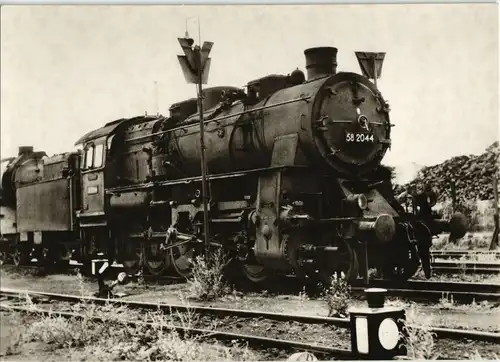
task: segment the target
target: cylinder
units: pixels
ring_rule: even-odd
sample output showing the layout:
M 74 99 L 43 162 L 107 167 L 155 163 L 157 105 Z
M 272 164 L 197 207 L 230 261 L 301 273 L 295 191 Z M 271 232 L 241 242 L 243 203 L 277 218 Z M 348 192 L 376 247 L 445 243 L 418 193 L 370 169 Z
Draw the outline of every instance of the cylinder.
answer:
M 304 52 L 306 60 L 307 79 L 310 80 L 330 75 L 336 74 L 337 62 L 337 55 L 338 49 L 334 47 L 317 47 L 306 49 Z

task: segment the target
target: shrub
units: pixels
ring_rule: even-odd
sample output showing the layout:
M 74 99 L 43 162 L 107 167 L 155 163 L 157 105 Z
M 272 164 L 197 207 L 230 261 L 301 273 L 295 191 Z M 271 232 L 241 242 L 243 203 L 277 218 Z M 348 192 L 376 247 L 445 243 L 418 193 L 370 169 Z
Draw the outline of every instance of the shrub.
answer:
M 328 317 L 345 317 L 348 315 L 347 310 L 349 306 L 351 299 L 350 293 L 351 289 L 349 285 L 345 280 L 341 279 L 334 279 L 329 287 L 325 291 L 325 299 L 327 303 L 329 312 L 328 313 Z
M 208 300 L 214 300 L 230 293 L 231 289 L 227 283 L 224 274 L 229 261 L 227 257 L 222 250 L 218 248 L 208 254 L 208 258 L 201 256 L 197 256 L 192 263 L 192 275 L 187 282 L 188 295 L 190 298 L 207 301 Z

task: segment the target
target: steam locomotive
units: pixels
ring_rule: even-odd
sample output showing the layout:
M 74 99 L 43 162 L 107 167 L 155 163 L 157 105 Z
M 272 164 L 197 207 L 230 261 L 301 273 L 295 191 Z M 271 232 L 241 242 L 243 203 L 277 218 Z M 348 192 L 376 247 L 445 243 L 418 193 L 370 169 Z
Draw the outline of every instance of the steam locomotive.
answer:
M 368 269 L 377 268 L 387 279 L 409 279 L 421 265 L 429 272 L 429 249 L 433 235 L 450 231 L 455 239 L 462 237 L 466 230 L 466 221 L 460 213 L 447 220 L 438 219 L 431 211 L 435 198 L 430 187 L 408 196 L 414 206 L 406 209 L 393 195 L 390 170 L 380 164 L 391 144 L 390 108 L 375 85 L 366 76 L 349 72 L 337 72 L 337 47 L 319 47 L 305 50 L 307 76 L 298 69 L 287 75 L 269 75 L 247 83 L 246 91 L 230 86 L 207 88 L 202 92 L 208 190 L 209 245 L 229 253 L 237 265 L 238 273 L 258 284 L 274 274 L 294 273 L 298 276 L 326 279 L 339 275 L 349 281 L 368 275 Z M 201 170 L 200 131 L 200 113 L 195 98 L 171 105 L 168 116 L 142 116 L 116 120 L 86 134 L 75 143 L 81 150 L 48 157 L 44 152 L 34 152 L 33 147 L 20 147 L 18 156 L 9 160 L 2 178 L 1 228 L 3 260 L 10 255 L 17 266 L 36 257 L 39 263 L 68 263 L 70 258 L 87 264 L 99 254 L 122 264 L 129 275 L 143 271 L 156 276 L 174 273 L 183 277 L 190 276 L 193 258 L 206 252 Z

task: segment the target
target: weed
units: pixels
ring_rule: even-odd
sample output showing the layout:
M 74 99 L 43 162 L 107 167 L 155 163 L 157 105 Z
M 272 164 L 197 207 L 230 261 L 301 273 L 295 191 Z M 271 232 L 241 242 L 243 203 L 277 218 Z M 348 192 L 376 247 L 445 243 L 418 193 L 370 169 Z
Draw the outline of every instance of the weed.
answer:
M 435 239 L 433 242 L 432 249 L 435 250 L 442 250 L 446 248 L 448 244 L 448 237 L 438 237 L 436 241 Z
M 324 297 L 327 303 L 329 311 L 328 314 L 329 317 L 346 317 L 348 314 L 347 310 L 349 306 L 351 299 L 350 292 L 351 288 L 344 279 L 333 279 L 330 287 L 325 290 Z
M 421 316 L 416 305 L 413 302 L 406 310 L 406 319 L 403 323 L 402 336 L 403 342 L 407 349 L 407 356 L 411 359 L 437 359 L 438 355 L 435 349 L 434 337 L 436 337 L 435 333 L 430 331 L 430 321 L 424 318 L 421 318 Z
M 35 321 L 30 325 L 25 333 L 24 337 L 26 341 L 40 341 L 50 345 L 55 349 L 62 348 L 77 347 L 81 347 L 96 341 L 98 335 L 94 329 L 99 326 L 91 326 L 94 328 L 90 328 L 88 320 L 68 319 L 57 316 L 49 316 Z
M 307 287 L 303 286 L 301 291 L 299 293 L 299 302 L 303 302 L 309 300 L 309 298 L 307 294 L 306 288 Z
M 188 279 L 187 284 L 188 293 L 190 298 L 207 301 L 208 300 L 214 300 L 230 293 L 231 289 L 225 280 L 224 273 L 229 261 L 221 249 L 217 249 L 210 253 L 208 259 L 198 255 L 192 262 L 192 276 Z
M 405 301 L 398 298 L 394 298 L 394 299 L 387 300 L 385 303 L 386 306 L 389 306 L 397 308 L 402 308 L 406 310 L 409 305 L 409 303 Z
M 86 284 L 85 281 L 85 277 L 81 274 L 80 270 L 77 270 L 77 274 L 76 274 L 79 292 L 81 297 L 89 297 L 93 296 L 92 292 Z
M 7 328 L 2 327 L 2 334 L 3 339 L 2 344 L 0 347 L 0 357 L 12 355 L 17 353 L 19 346 L 23 343 L 22 336 L 24 326 L 16 314 L 1 313 L 0 318 L 2 318 L 3 324 L 8 324 Z
M 110 304 L 102 307 L 87 303 L 81 303 L 71 308 L 78 311 L 83 316 L 68 319 L 53 315 L 44 316 L 36 313 L 34 306 L 20 324 L 29 325 L 22 330 L 21 343 L 28 342 L 42 342 L 50 346 L 52 350 L 63 350 L 82 355 L 82 360 L 123 360 L 146 361 L 169 360 L 252 360 L 259 359 L 248 347 L 235 344 L 228 347 L 217 343 L 200 342 L 200 338 L 211 336 L 209 331 L 207 336 L 195 337 L 185 334 L 181 336 L 172 328 L 174 319 L 177 325 L 187 328 L 195 323 L 195 315 L 189 312 L 175 315 L 166 315 L 160 311 L 151 312 L 144 315 L 136 311 L 126 309 L 125 307 L 117 308 Z M 137 324 L 127 323 L 132 317 Z M 99 318 L 104 321 L 96 321 L 95 317 Z
M 485 358 L 479 353 L 477 349 L 475 349 L 474 352 L 468 355 L 470 361 L 471 360 L 500 360 L 499 356 L 494 353 L 492 354 L 494 355 L 489 358 Z
M 426 359 L 424 360 L 433 359 L 437 359 L 437 354 L 435 350 L 435 342 L 434 344 L 435 333 L 430 332 L 429 328 L 423 327 L 410 326 L 409 324 L 405 323 L 403 327 L 402 338 L 407 350 L 408 357 L 411 359 Z
M 442 309 L 448 310 L 455 306 L 455 302 L 453 296 L 448 293 L 443 293 L 438 303 L 438 306 Z

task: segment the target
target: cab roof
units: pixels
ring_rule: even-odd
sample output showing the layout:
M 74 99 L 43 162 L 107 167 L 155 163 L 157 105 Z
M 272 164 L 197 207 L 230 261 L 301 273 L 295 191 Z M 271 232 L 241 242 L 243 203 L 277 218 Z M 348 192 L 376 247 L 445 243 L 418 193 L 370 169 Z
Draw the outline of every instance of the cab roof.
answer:
M 163 116 L 150 116 L 144 115 L 131 118 L 123 118 L 112 121 L 107 123 L 102 127 L 89 132 L 76 141 L 75 146 L 86 143 L 93 140 L 106 136 L 113 134 L 118 127 L 122 125 L 128 125 L 142 122 L 146 120 L 160 118 Z

